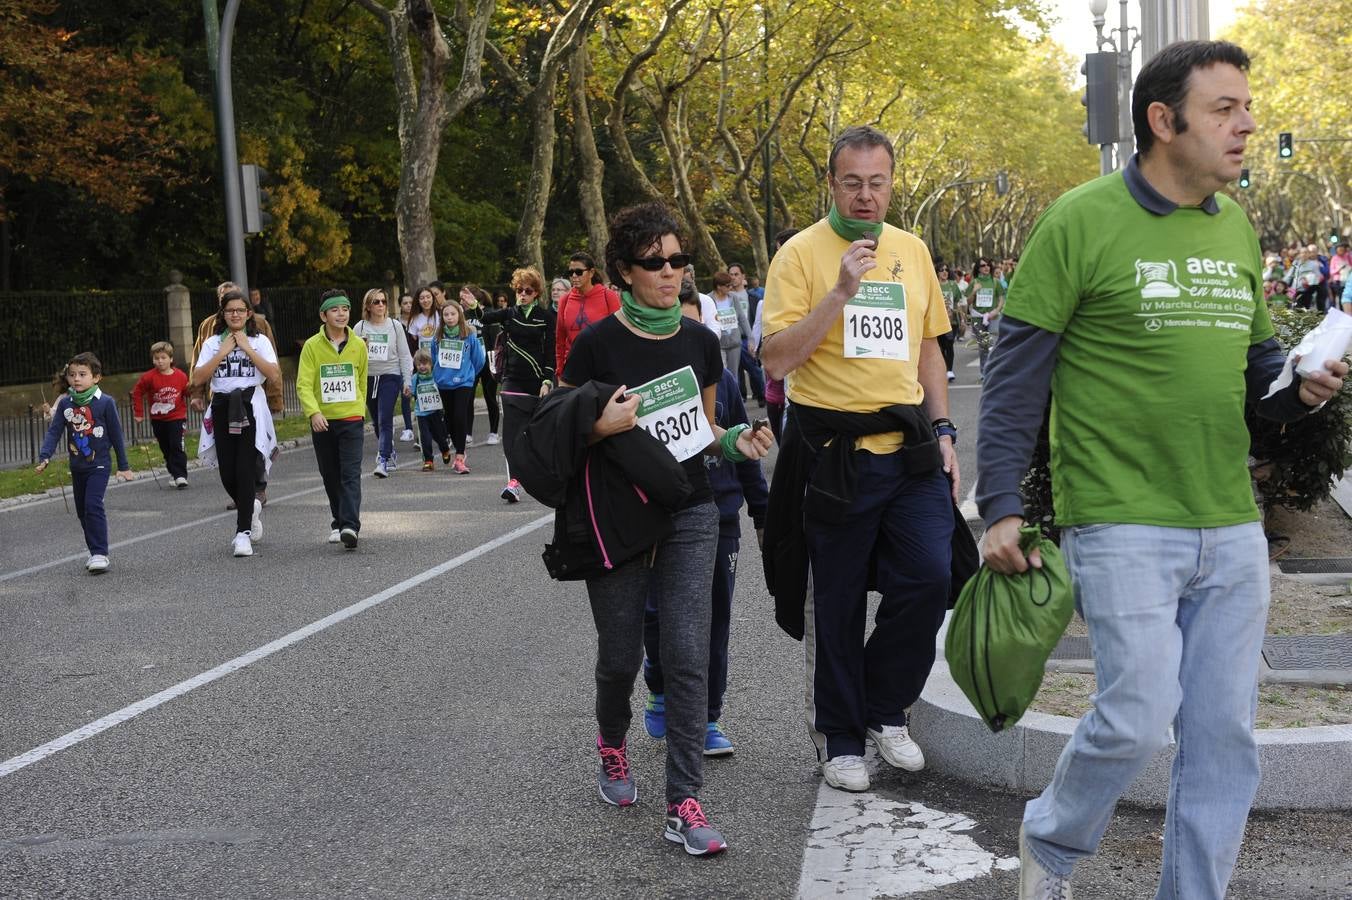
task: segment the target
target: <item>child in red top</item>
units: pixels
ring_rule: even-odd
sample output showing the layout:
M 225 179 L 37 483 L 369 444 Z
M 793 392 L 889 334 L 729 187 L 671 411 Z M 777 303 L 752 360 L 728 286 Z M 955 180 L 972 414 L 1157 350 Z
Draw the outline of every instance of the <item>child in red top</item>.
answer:
M 183 371 L 173 366 L 174 347 L 167 340 L 152 344 L 151 351 L 154 368 L 142 375 L 131 392 L 134 419 L 138 424 L 144 421 L 144 401 L 149 400 L 152 429 L 163 455 L 171 481 L 177 489 L 188 487 L 184 436 L 187 419 L 187 405 L 188 377 Z

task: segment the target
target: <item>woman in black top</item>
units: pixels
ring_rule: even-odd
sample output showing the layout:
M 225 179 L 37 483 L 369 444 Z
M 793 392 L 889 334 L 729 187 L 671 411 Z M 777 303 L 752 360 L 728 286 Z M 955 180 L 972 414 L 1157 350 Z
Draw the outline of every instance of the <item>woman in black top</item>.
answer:
M 511 283 L 517 298 L 517 305 L 505 308 L 483 311 L 479 319 L 483 326 L 500 325 L 505 336 L 506 350 L 499 392 L 502 403 L 502 439 L 505 457 L 509 456 L 517 438 L 528 423 L 539 401 L 554 385 L 555 313 L 539 303 L 544 285 L 543 276 L 533 266 L 514 270 Z M 519 502 L 521 491 L 520 483 L 511 476 L 509 464 L 507 484 L 499 495 L 509 503 Z
M 661 647 L 666 689 L 666 839 L 682 844 L 692 856 L 719 852 L 727 847 L 722 835 L 710 826 L 699 804 L 707 714 L 707 683 L 712 581 L 719 517 L 706 472 L 704 455 L 740 460 L 763 457 L 773 443 L 768 429 L 751 431 L 744 424 L 725 431 L 715 423 L 715 395 L 724 368 L 717 338 L 705 326 L 681 316 L 678 294 L 688 256 L 681 251 L 680 227 L 666 205 L 654 203 L 624 209 L 613 220 L 605 258 L 609 278 L 622 287 L 620 311 L 585 328 L 574 341 L 560 384 L 579 385 L 591 380 L 620 386 L 595 422 L 592 443 L 639 426 L 651 433 L 682 463 L 693 489 L 684 507 L 673 514 L 673 533 L 648 552 L 586 582 L 599 640 L 596 670 L 599 768 L 598 784 L 603 800 L 621 806 L 634 802 L 637 792 L 627 761 L 626 735 L 631 719 L 630 697 L 642 658 L 644 599 L 653 597 L 661 623 Z

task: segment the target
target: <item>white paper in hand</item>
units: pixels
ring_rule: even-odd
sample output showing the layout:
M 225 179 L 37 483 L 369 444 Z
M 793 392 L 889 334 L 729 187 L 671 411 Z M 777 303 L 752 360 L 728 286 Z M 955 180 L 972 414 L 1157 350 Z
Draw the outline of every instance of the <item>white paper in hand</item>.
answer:
M 1315 328 L 1306 334 L 1298 345 L 1290 351 L 1282 371 L 1271 385 L 1264 399 L 1291 385 L 1295 372 L 1304 377 L 1323 370 L 1325 360 L 1341 360 L 1352 344 L 1352 317 L 1336 309 L 1329 309 L 1324 320 Z M 1298 365 L 1295 357 L 1301 357 Z

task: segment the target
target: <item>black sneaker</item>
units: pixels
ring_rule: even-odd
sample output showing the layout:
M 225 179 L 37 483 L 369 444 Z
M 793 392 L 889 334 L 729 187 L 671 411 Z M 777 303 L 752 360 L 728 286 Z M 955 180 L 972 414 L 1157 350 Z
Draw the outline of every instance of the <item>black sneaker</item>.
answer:
M 727 844 L 722 835 L 710 826 L 698 801 L 693 798 L 688 798 L 677 804 L 668 804 L 664 837 L 670 841 L 683 844 L 687 854 L 700 856 L 717 854 L 727 849 Z

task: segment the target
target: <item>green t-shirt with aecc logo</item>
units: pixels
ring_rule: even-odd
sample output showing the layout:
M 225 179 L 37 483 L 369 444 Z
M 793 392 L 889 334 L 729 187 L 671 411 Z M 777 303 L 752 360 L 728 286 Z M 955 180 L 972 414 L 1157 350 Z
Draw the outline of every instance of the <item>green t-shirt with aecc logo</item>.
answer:
M 1217 194 L 1218 214 L 1187 206 L 1162 217 L 1149 212 L 1133 198 L 1119 172 L 1071 190 L 1048 208 L 1031 232 L 1004 310 L 1007 316 L 1062 335 L 1052 380 L 1051 465 L 1056 522 L 1063 526 L 1094 523 L 1130 523 L 1193 528 L 1226 526 L 1258 519 L 1247 468 L 1249 437 L 1244 421 L 1248 348 L 1274 335 L 1262 294 L 1262 262 L 1257 238 L 1241 208 L 1228 198 Z

